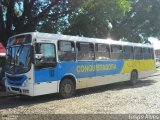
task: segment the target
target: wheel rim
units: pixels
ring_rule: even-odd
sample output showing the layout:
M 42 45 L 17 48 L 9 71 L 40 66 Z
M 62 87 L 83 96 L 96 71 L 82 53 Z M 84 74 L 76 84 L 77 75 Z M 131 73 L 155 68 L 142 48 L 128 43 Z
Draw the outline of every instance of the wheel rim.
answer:
M 71 93 L 72 89 L 71 85 L 70 84 L 66 84 L 64 87 L 64 93 Z
M 60 94 L 62 98 L 69 98 L 73 96 L 75 91 L 75 87 L 73 82 L 69 79 L 65 79 L 61 82 L 60 87 Z

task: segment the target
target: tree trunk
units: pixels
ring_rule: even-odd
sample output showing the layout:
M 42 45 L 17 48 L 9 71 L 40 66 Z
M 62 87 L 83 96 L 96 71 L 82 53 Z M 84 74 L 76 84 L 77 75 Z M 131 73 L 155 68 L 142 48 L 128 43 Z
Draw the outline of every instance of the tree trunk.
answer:
M 5 40 L 6 33 L 5 26 L 3 18 L 3 15 L 2 6 L 0 2 L 0 34 L 1 38 L 0 36 L 0 42 L 5 46 L 6 45 Z

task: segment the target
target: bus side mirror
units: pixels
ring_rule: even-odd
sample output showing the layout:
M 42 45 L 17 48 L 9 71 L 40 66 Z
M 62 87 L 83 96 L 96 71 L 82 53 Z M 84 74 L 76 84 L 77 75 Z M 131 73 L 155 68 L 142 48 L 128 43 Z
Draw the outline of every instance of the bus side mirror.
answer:
M 38 60 L 41 60 L 43 56 L 43 54 L 35 54 L 35 58 Z

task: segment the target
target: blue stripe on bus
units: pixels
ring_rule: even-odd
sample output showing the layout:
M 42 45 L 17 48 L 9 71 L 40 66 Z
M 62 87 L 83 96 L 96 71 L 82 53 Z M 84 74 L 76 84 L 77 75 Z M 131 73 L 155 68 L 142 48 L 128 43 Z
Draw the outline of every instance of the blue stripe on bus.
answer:
M 66 75 L 72 74 L 73 75 L 77 78 L 83 78 L 107 75 L 119 74 L 123 68 L 124 62 L 123 60 L 117 60 L 113 61 L 114 60 L 110 61 L 96 61 L 92 62 L 88 61 L 76 62 L 61 62 L 57 64 L 56 68 L 49 68 L 37 70 L 35 70 L 35 82 L 47 82 L 60 80 Z

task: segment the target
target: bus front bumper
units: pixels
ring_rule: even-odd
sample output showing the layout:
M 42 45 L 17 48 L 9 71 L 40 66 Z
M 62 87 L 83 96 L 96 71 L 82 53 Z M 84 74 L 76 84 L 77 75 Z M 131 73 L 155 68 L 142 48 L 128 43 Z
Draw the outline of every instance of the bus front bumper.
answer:
M 7 93 L 18 94 L 30 96 L 33 96 L 33 93 L 29 88 L 25 87 L 14 86 L 6 85 L 6 91 Z

